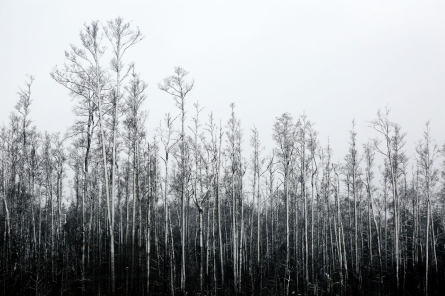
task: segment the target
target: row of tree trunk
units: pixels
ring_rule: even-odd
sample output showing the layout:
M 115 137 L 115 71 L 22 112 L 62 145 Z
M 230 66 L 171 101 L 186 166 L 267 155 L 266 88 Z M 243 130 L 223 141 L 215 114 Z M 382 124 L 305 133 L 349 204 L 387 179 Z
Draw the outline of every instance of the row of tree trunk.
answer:
M 252 153 L 246 158 L 243 130 L 234 105 L 230 105 L 230 117 L 225 125 L 211 114 L 202 122 L 202 107 L 196 102 L 190 121 L 187 116 L 187 96 L 195 84 L 187 78 L 188 72 L 178 67 L 157 86 L 173 98 L 179 115 L 166 114 L 165 119 L 149 139 L 145 122 L 148 113 L 144 109 L 146 83 L 142 81 L 133 64 L 127 65 L 122 61 L 126 50 L 143 39 L 141 32 L 118 18 L 103 25 L 96 21 L 86 25 L 80 33 L 81 47 L 72 46 L 66 54 L 67 62 L 62 69 L 54 68 L 51 77 L 68 89 L 75 100 L 76 121 L 64 136 L 39 132 L 30 119 L 32 76 L 20 92 L 16 109 L 0 132 L 0 191 L 2 202 L 0 214 L 0 289 L 4 295 L 184 295 L 192 293 L 199 295 L 346 295 L 369 294 L 387 295 L 438 294 L 443 285 L 445 167 L 438 168 L 438 157 L 444 153 L 431 138 L 428 122 L 413 159 L 409 160 L 404 151 L 404 134 L 399 126 L 389 120 L 389 110 L 379 111 L 376 118 L 367 124 L 376 131 L 376 138 L 358 148 L 354 120 L 350 133 L 349 150 L 343 162 L 333 163 L 331 145 L 322 146 L 313 125 L 304 114 L 296 120 L 288 113 L 277 117 L 272 128 L 272 135 L 276 145 L 270 154 L 264 153 L 257 128 L 252 128 L 249 142 Z M 105 67 L 102 33 L 111 45 L 111 67 Z M 382 164 L 376 166 L 376 155 L 381 155 Z M 174 123 L 179 117 L 181 126 L 176 130 Z

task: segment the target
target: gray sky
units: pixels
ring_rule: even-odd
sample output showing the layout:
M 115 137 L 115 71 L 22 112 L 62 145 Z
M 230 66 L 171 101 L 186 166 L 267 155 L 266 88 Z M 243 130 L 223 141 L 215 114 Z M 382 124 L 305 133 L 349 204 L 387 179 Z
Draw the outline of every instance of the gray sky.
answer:
M 127 53 L 125 61 L 134 61 L 143 79 L 148 83 L 146 107 L 150 112 L 147 128 L 151 135 L 165 112 L 176 112 L 172 99 L 157 88 L 157 83 L 173 72 L 173 67 L 179 65 L 187 69 L 195 80 L 195 89 L 189 94 L 188 109 L 192 112 L 192 103 L 198 100 L 205 108 L 205 113 L 212 111 L 225 124 L 230 115 L 229 103 L 235 102 L 237 115 L 241 118 L 247 144 L 250 136 L 250 128 L 255 124 L 259 128 L 261 140 L 268 151 L 274 146 L 271 138 L 274 118 L 288 111 L 295 117 L 305 112 L 316 125 L 322 144 L 326 145 L 329 136 L 335 159 L 342 159 L 347 151 L 349 132 L 352 119 L 356 119 L 359 145 L 377 134 L 367 126 L 366 121 L 373 119 L 378 109 L 388 105 L 391 109 L 391 119 L 399 123 L 407 134 L 407 153 L 414 153 L 414 145 L 421 137 L 425 122 L 430 118 L 433 137 L 441 144 L 444 140 L 445 121 L 442 115 L 445 109 L 445 2 L 415 1 L 176 1 L 137 2 L 107 1 L 1 1 L 0 5 L 0 37 L 1 43 L 0 66 L 1 95 L 0 122 L 7 123 L 9 114 L 17 100 L 18 85 L 23 87 L 26 73 L 36 75 L 32 96 L 33 100 L 31 116 L 40 131 L 63 132 L 73 122 L 72 103 L 67 91 L 48 76 L 53 66 L 64 64 L 64 52 L 71 44 L 80 45 L 79 31 L 84 23 L 97 19 L 104 23 L 108 20 L 120 16 L 140 27 L 146 38 Z

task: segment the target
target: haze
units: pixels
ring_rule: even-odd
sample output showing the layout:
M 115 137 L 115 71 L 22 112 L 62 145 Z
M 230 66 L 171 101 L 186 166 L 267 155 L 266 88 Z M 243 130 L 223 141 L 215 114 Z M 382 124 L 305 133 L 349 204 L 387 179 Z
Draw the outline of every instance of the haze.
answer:
M 132 2 L 108 1 L 98 2 L 2 1 L 0 12 L 0 38 L 2 42 L 0 79 L 2 87 L 0 121 L 5 123 L 17 100 L 18 87 L 24 85 L 26 72 L 35 76 L 31 117 L 40 130 L 63 133 L 73 121 L 72 103 L 67 90 L 51 79 L 49 74 L 53 66 L 64 64 L 64 52 L 71 44 L 80 45 L 79 32 L 83 24 L 96 19 L 103 22 L 119 16 L 140 27 L 146 38 L 126 55 L 126 62 L 134 61 L 144 80 L 149 83 L 146 107 L 150 112 L 147 128 L 153 134 L 165 112 L 177 112 L 171 99 L 157 88 L 157 83 L 172 73 L 174 66 L 182 66 L 190 72 L 189 76 L 195 79 L 195 87 L 188 98 L 189 119 L 193 102 L 199 100 L 206 113 L 212 111 L 226 124 L 230 114 L 229 104 L 235 101 L 237 114 L 241 118 L 246 142 L 254 124 L 258 127 L 263 145 L 269 150 L 274 146 L 271 135 L 274 118 L 288 111 L 295 117 L 305 112 L 316 125 L 323 147 L 329 138 L 334 151 L 334 159 L 342 159 L 347 152 L 350 123 L 355 117 L 357 124 L 358 142 L 363 143 L 377 134 L 365 122 L 374 119 L 377 110 L 387 105 L 392 109 L 390 118 L 401 125 L 407 136 L 407 155 L 414 153 L 414 144 L 421 138 L 425 122 L 430 118 L 433 137 L 441 144 L 444 140 L 445 123 L 443 119 L 445 84 L 445 23 L 443 2 L 385 1 L 360 2 L 356 1 L 314 2 L 282 1 L 186 1 Z

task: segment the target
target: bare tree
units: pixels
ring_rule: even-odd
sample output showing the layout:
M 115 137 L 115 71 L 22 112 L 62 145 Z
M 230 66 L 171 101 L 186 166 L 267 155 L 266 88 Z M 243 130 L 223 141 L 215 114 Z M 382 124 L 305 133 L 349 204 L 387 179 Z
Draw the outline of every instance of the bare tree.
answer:
M 168 172 L 169 166 L 168 167 L 169 156 L 171 151 L 179 140 L 180 139 L 172 139 L 174 131 L 173 128 L 173 124 L 176 118 L 172 119 L 169 113 L 165 115 L 165 130 L 161 125 L 158 129 L 158 133 L 160 134 L 160 140 L 164 147 L 165 154 L 165 158 L 161 157 L 164 162 L 165 169 L 164 184 L 164 235 L 164 272 L 165 278 L 168 278 L 167 271 L 168 259 L 172 260 L 175 258 L 169 258 L 168 243 L 168 206 L 167 202 L 169 190 L 168 176 Z M 174 295 L 174 290 L 170 292 Z
M 424 189 L 424 196 L 426 200 L 426 226 L 425 261 L 426 268 L 425 269 L 425 295 L 428 296 L 428 288 L 429 284 L 428 280 L 429 270 L 429 259 L 430 239 L 430 223 L 432 214 L 431 213 L 431 197 L 435 194 L 434 190 L 438 180 L 438 171 L 434 167 L 434 163 L 438 156 L 439 150 L 437 145 L 432 139 L 430 133 L 429 120 L 425 127 L 423 138 L 416 147 L 416 153 L 417 151 L 420 170 L 420 175 L 422 176 Z M 435 242 L 432 240 L 433 250 L 435 250 Z M 431 227 L 432 231 L 434 231 L 434 227 Z
M 388 117 L 390 111 L 387 107 L 384 113 L 379 110 L 377 114 L 377 118 L 369 123 L 370 127 L 372 128 L 385 138 L 386 149 L 379 149 L 380 140 L 376 139 L 373 140 L 373 146 L 375 150 L 386 157 L 388 164 L 392 187 L 394 214 L 394 248 L 396 271 L 396 280 L 397 290 L 399 291 L 400 287 L 399 282 L 399 218 L 399 207 L 397 185 L 397 174 L 399 159 L 398 155 L 404 145 L 404 140 L 405 134 L 401 133 L 398 125 L 391 122 Z
M 289 238 L 290 234 L 289 227 L 289 171 L 291 162 L 295 156 L 296 149 L 295 145 L 297 134 L 297 129 L 292 117 L 289 113 L 284 113 L 281 117 L 277 117 L 274 124 L 273 133 L 273 137 L 278 147 L 277 155 L 280 160 L 280 169 L 284 176 L 284 187 L 286 211 L 286 247 L 285 280 L 285 284 L 286 288 L 285 292 L 286 296 L 289 292 L 290 280 L 289 268 L 290 246 L 290 242 Z
M 180 109 L 181 115 L 180 151 L 181 165 L 181 215 L 181 287 L 181 295 L 185 295 L 186 265 L 185 251 L 186 235 L 186 220 L 185 197 L 185 160 L 186 147 L 185 132 L 185 99 L 188 93 L 192 90 L 195 81 L 187 82 L 184 77 L 189 73 L 180 67 L 175 67 L 174 71 L 174 75 L 169 76 L 164 79 L 163 82 L 158 84 L 159 89 L 173 96 L 176 107 Z
M 237 199 L 236 189 L 240 189 L 237 183 L 242 175 L 242 161 L 241 157 L 240 144 L 242 140 L 242 133 L 240 121 L 235 114 L 235 105 L 233 102 L 230 106 L 231 110 L 231 116 L 227 124 L 227 143 L 226 152 L 230 163 L 229 172 L 231 180 L 230 181 L 230 192 L 232 204 L 232 244 L 233 270 L 234 284 L 233 288 L 234 294 L 238 293 L 240 284 L 240 276 L 239 272 L 240 264 L 240 246 L 239 242 L 242 241 L 243 229 L 243 213 L 242 204 Z M 241 200 L 241 190 L 239 190 L 238 196 Z M 241 211 L 239 219 L 237 221 L 238 211 Z
M 133 154 L 133 203 L 132 218 L 131 243 L 132 273 L 135 273 L 135 239 L 136 217 L 136 200 L 141 204 L 140 184 L 139 180 L 140 170 L 140 149 L 142 140 L 145 138 L 145 131 L 144 126 L 148 113 L 142 110 L 142 106 L 146 98 L 144 92 L 147 86 L 147 84 L 140 79 L 140 75 L 136 73 L 133 66 L 130 83 L 125 89 L 127 91 L 128 95 L 125 101 L 124 111 L 126 115 L 124 122 L 125 127 L 128 131 L 129 149 L 129 154 Z
M 380 230 L 376 218 L 376 214 L 374 208 L 374 202 L 372 196 L 376 190 L 375 186 L 372 182 L 374 178 L 374 173 L 373 169 L 375 156 L 375 151 L 373 148 L 372 143 L 368 143 L 363 145 L 364 150 L 365 172 L 365 179 L 364 184 L 365 184 L 368 197 L 368 212 L 369 218 L 368 222 L 369 232 L 370 264 L 372 271 L 372 265 L 373 260 L 372 249 L 373 248 L 372 241 L 372 232 L 371 215 L 373 222 L 375 228 L 377 240 L 378 257 L 379 265 L 379 276 L 380 294 L 383 295 L 383 275 L 382 258 L 381 245 Z
M 359 249 L 358 242 L 359 238 L 358 233 L 359 224 L 358 219 L 357 197 L 358 193 L 358 184 L 360 180 L 360 173 L 359 166 L 360 160 L 356 146 L 356 138 L 357 134 L 355 130 L 355 119 L 352 122 L 352 130 L 350 130 L 350 143 L 349 152 L 345 159 L 346 163 L 347 174 L 352 177 L 351 183 L 353 199 L 354 209 L 354 243 L 355 265 L 355 271 L 361 286 L 361 274 L 360 270 L 361 262 Z

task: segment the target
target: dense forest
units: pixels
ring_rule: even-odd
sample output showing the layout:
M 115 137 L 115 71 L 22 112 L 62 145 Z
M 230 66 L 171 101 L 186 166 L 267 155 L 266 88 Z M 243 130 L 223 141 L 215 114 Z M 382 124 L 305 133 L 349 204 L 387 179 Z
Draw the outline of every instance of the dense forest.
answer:
M 176 67 L 171 75 L 160 81 L 157 86 L 171 102 L 173 110 L 158 127 L 146 125 L 148 110 L 143 109 L 148 84 L 142 80 L 135 63 L 126 63 L 132 50 L 144 37 L 138 28 L 120 18 L 102 23 L 94 21 L 81 27 L 79 40 L 66 50 L 64 65 L 53 67 L 50 77 L 67 90 L 67 103 L 71 97 L 76 120 L 66 132 L 53 134 L 39 131 L 32 120 L 34 78 L 30 76 L 18 90 L 17 104 L 0 131 L 0 253 L 0 294 L 5 295 L 430 295 L 439 295 L 445 288 L 444 262 L 445 146 L 438 146 L 431 136 L 429 123 L 425 124 L 423 137 L 417 143 L 414 155 L 407 155 L 404 147 L 406 134 L 398 123 L 392 122 L 389 108 L 377 110 L 375 118 L 363 119 L 376 136 L 365 143 L 358 143 L 355 122 L 351 119 L 348 153 L 335 163 L 329 142 L 321 143 L 313 124 L 305 114 L 295 117 L 288 113 L 277 116 L 271 129 L 275 147 L 264 148 L 257 128 L 243 128 L 234 103 L 228 106 L 227 118 L 221 119 L 203 111 L 203 105 L 189 100 L 188 94 L 193 91 L 194 83 L 184 68 Z

